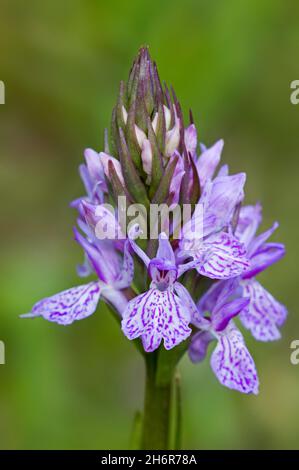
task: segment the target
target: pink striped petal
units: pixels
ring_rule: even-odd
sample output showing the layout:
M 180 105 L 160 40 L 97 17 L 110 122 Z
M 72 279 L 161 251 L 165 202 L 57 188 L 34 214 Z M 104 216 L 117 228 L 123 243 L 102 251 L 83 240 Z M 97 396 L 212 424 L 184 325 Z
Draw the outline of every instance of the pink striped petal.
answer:
M 188 326 L 190 320 L 190 316 L 188 310 L 184 308 L 179 298 L 173 292 L 169 290 L 161 292 L 160 290 L 153 288 L 148 291 L 131 300 L 128 304 L 123 316 L 122 329 L 125 335 L 131 340 L 141 336 L 145 351 L 150 352 L 158 348 L 163 338 L 164 341 L 164 347 L 169 350 L 184 340 L 191 334 L 191 330 Z
M 249 352 L 246 347 L 242 334 L 231 322 L 228 327 L 220 337 L 217 345 L 211 356 L 211 366 L 213 371 L 221 384 L 231 389 L 248 394 L 250 393 L 257 394 L 259 383 L 254 362 Z
M 26 315 L 26 317 L 33 317 L 42 316 L 49 321 L 64 325 L 68 325 L 74 322 L 74 321 L 83 319 L 94 313 L 100 298 L 101 290 L 98 282 L 90 282 L 92 283 L 71 288 L 55 295 L 44 299 L 35 304 L 30 314 Z
M 282 325 L 287 317 L 287 311 L 285 306 L 280 303 L 265 289 L 254 279 L 250 280 L 242 281 L 243 291 L 243 295 L 250 298 L 250 302 L 246 310 L 240 313 L 239 317 L 244 327 L 250 330 L 255 339 L 262 341 L 271 341 L 279 339 L 281 337 L 278 327 Z
M 226 279 L 238 276 L 243 272 L 247 270 L 249 266 L 249 262 L 246 257 L 246 251 L 244 245 L 231 235 L 225 232 L 220 233 L 210 237 L 200 245 L 198 251 L 194 250 L 193 257 L 198 259 L 198 264 L 196 268 L 199 274 L 206 276 L 213 279 Z

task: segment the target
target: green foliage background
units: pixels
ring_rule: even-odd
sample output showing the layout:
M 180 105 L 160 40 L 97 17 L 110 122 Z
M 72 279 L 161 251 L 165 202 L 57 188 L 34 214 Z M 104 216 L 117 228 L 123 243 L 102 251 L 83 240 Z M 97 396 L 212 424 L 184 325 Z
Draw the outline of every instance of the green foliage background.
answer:
M 28 321 L 18 319 L 18 315 L 29 310 L 38 299 L 79 283 L 74 265 L 82 259 L 81 251 L 71 239 L 75 214 L 68 206 L 69 201 L 84 193 L 77 171 L 85 147 L 102 148 L 104 128 L 109 122 L 120 79 L 125 78 L 140 44 L 149 44 L 152 55 L 158 63 L 161 77 L 173 85 L 184 109 L 192 107 L 201 140 L 209 145 L 222 136 L 226 143 L 223 158 L 234 172 L 247 171 L 247 202 L 263 201 L 266 228 L 277 218 L 282 225 L 273 239 L 285 242 L 289 253 L 284 260 L 261 276 L 261 281 L 278 299 L 287 304 L 290 314 L 280 342 L 269 344 L 257 343 L 244 334 L 257 364 L 261 384 L 259 397 L 243 396 L 220 387 L 207 363 L 194 367 L 186 357 L 180 365 L 183 382 L 184 448 L 299 448 L 299 368 L 290 364 L 290 341 L 299 338 L 298 285 L 298 143 L 299 107 L 290 104 L 290 82 L 299 78 L 298 55 L 299 31 L 299 2 L 268 0 L 237 1 L 191 0 L 114 1 L 0 0 L 0 79 L 6 83 L 6 104 L 0 107 L 0 164 L 1 228 L 0 339 L 6 343 L 6 365 L 0 366 L 0 448 L 128 448 L 134 410 L 142 406 L 143 365 L 134 348 L 122 335 L 117 324 L 102 304 L 95 315 L 70 327 L 60 327 L 42 320 Z

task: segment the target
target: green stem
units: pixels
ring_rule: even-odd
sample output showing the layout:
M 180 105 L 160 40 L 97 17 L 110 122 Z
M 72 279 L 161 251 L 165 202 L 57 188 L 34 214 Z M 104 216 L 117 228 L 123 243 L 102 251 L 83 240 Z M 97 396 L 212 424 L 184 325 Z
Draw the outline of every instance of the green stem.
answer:
M 174 449 L 179 450 L 181 449 L 182 437 L 182 415 L 181 382 L 179 373 L 176 373 L 174 380 L 174 403 L 175 409 L 174 430 L 173 441 L 174 445 Z
M 168 381 L 161 384 L 157 383 L 157 368 L 158 350 L 156 353 L 152 353 L 146 357 L 146 376 L 145 395 L 144 408 L 143 425 L 142 448 L 148 450 L 153 449 L 157 450 L 158 449 L 165 450 L 169 449 L 172 406 L 171 398 L 172 396 L 173 374 L 171 374 L 171 379 Z

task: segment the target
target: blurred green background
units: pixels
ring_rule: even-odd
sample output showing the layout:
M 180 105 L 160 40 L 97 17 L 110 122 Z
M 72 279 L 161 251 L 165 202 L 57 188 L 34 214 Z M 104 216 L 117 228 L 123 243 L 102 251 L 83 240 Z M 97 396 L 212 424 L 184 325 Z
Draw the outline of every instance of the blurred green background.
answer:
M 201 140 L 209 145 L 222 136 L 226 143 L 223 158 L 234 172 L 247 171 L 247 202 L 259 200 L 264 204 L 265 227 L 277 219 L 282 224 L 273 239 L 286 243 L 288 256 L 261 276 L 264 286 L 289 307 L 290 314 L 281 341 L 271 344 L 255 343 L 246 332 L 246 340 L 257 364 L 261 384 L 259 397 L 244 396 L 220 387 L 207 363 L 195 366 L 186 357 L 180 365 L 183 380 L 184 448 L 299 448 L 299 368 L 290 364 L 290 341 L 299 338 L 298 289 L 298 236 L 299 106 L 290 104 L 290 82 L 298 78 L 299 2 L 269 0 L 231 1 L 175 0 L 130 1 L 52 0 L 0 0 L 0 79 L 6 83 L 6 104 L 0 107 L 1 274 L 0 293 L 0 339 L 6 344 L 6 365 L 0 365 L 0 448 L 128 448 L 134 410 L 142 406 L 143 382 L 143 364 L 130 342 L 124 338 L 117 324 L 102 304 L 95 315 L 67 328 L 39 320 L 32 321 L 19 320 L 18 315 L 28 311 L 38 299 L 79 283 L 74 265 L 82 260 L 82 253 L 71 238 L 76 213 L 68 207 L 69 201 L 84 193 L 77 171 L 86 147 L 103 148 L 103 129 L 109 122 L 120 79 L 126 79 L 131 63 L 141 44 L 148 44 L 164 80 L 173 85 L 185 111 L 192 107 Z

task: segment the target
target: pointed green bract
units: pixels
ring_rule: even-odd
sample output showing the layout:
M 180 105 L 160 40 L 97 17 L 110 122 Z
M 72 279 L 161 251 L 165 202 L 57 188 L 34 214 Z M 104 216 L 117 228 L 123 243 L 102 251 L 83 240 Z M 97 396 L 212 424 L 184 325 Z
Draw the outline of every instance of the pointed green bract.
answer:
M 180 156 L 176 155 L 169 162 L 164 172 L 163 176 L 161 180 L 158 188 L 151 202 L 154 204 L 157 204 L 165 202 L 169 194 L 171 182 L 178 162 L 179 157 Z
M 124 134 L 121 128 L 119 128 L 119 145 L 118 149 L 122 170 L 127 189 L 134 201 L 144 205 L 148 206 L 149 202 L 145 186 L 142 181 L 135 167 L 130 154 L 125 138 Z

